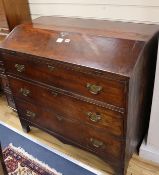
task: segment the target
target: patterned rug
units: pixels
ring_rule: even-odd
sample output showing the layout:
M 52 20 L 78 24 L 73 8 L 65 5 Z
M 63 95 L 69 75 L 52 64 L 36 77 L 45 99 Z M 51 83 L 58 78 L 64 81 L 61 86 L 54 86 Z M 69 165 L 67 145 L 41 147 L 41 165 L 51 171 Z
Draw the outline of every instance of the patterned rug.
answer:
M 7 153 L 7 148 L 10 143 L 11 143 L 15 146 L 10 146 L 10 149 L 12 150 L 12 154 L 8 153 L 8 154 L 9 155 L 5 154 L 6 160 L 10 159 L 6 156 L 10 156 L 14 161 L 8 161 L 11 162 L 16 162 L 16 164 L 14 163 L 12 164 L 16 167 L 17 167 L 17 163 L 19 160 L 18 166 L 21 165 L 23 166 L 20 169 L 24 169 L 22 171 L 23 171 L 27 168 L 31 170 L 26 170 L 30 173 L 21 173 L 21 170 L 19 174 L 14 169 L 10 168 L 12 171 L 9 175 L 48 175 L 52 174 L 56 175 L 60 174 L 56 172 L 59 172 L 64 175 L 96 175 L 96 174 L 100 175 L 102 173 L 101 172 L 92 167 L 87 164 L 85 164 L 70 156 L 68 151 L 68 154 L 64 154 L 63 152 L 59 151 L 54 148 L 47 145 L 39 141 L 32 137 L 31 136 L 30 134 L 26 134 L 0 121 L 0 139 L 1 145 L 3 150 L 5 150 L 4 153 Z M 48 165 L 47 167 L 46 165 L 39 163 L 41 164 L 37 166 L 37 162 L 38 161 L 33 158 L 34 157 Z M 18 159 L 13 157 L 13 153 L 15 153 L 15 155 L 19 155 Z M 36 170 L 37 168 L 43 172 L 40 172 Z M 38 167 L 36 168 L 32 168 L 33 165 Z M 14 151 L 11 149 L 12 148 L 14 148 Z M 21 159 L 20 161 L 20 156 L 22 157 Z M 9 166 L 7 167 L 13 167 L 11 166 L 13 165 Z M 48 168 L 48 166 L 50 167 L 52 168 Z M 32 162 L 32 164 L 29 163 Z M 19 149 L 22 148 L 24 149 Z M 54 169 L 56 170 L 51 170 Z
M 35 158 L 31 155 L 30 155 L 21 148 L 16 148 L 11 144 L 6 148 L 4 149 L 3 153 L 4 159 L 7 169 L 9 175 L 61 175 L 63 174 L 59 173 L 55 170 L 51 168 L 47 165 L 41 162 Z

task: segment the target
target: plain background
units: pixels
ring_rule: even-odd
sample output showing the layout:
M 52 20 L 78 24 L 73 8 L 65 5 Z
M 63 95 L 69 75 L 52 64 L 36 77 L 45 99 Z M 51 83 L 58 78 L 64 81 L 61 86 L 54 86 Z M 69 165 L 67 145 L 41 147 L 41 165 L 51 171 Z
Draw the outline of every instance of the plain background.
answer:
M 116 20 L 123 21 L 149 23 L 155 23 L 159 24 L 159 0 L 29 0 L 30 10 L 31 8 L 31 14 L 33 19 L 40 16 L 48 16 L 52 15 L 65 16 L 69 16 L 87 18 L 92 18 L 103 19 Z

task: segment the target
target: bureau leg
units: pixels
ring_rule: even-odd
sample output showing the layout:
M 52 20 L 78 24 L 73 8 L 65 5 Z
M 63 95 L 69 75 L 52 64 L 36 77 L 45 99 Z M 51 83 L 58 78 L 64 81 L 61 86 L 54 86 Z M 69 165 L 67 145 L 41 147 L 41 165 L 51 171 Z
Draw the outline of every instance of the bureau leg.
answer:
M 21 124 L 22 128 L 25 133 L 28 133 L 30 130 L 29 124 L 24 120 L 20 119 Z

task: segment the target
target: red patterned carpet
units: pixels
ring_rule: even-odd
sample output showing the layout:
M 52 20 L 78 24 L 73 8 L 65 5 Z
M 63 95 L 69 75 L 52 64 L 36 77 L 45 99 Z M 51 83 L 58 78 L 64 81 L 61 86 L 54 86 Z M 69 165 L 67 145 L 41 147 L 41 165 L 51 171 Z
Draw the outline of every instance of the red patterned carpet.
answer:
M 51 168 L 45 164 L 36 159 L 24 151 L 23 149 L 14 147 L 11 143 L 7 148 L 5 148 L 3 152 L 4 158 L 5 163 L 8 171 L 9 175 L 61 175 L 61 173 L 59 173 L 55 170 Z

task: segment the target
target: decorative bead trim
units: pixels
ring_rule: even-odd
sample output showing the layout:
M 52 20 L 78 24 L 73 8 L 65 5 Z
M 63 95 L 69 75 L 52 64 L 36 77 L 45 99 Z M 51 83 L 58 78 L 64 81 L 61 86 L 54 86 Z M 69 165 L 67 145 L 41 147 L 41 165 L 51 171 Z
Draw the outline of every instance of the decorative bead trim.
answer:
M 69 63 L 61 62 L 57 60 L 53 60 L 48 58 L 43 58 L 38 56 L 38 60 L 34 55 L 30 55 L 25 53 L 19 53 L 18 51 L 18 55 L 19 54 L 26 57 L 26 56 L 32 59 L 32 61 L 36 62 L 37 63 L 50 64 L 54 65 L 58 65 L 58 67 L 62 67 L 65 69 L 76 71 L 83 73 L 88 74 L 95 76 L 101 77 L 106 79 L 118 81 L 120 83 L 124 85 L 125 88 L 126 86 L 126 79 L 124 80 L 118 80 L 116 76 L 114 77 L 108 77 L 108 73 L 102 71 L 94 70 L 96 69 L 86 68 L 90 70 L 89 71 L 84 67 L 83 67 L 79 65 L 73 65 Z M 124 108 L 122 108 L 103 102 L 102 102 L 95 100 L 82 96 L 76 94 L 76 95 L 70 92 L 68 92 L 64 90 L 59 89 L 51 86 L 51 88 L 58 89 L 58 91 L 65 92 L 64 94 L 66 94 L 70 96 L 79 100 L 81 100 L 89 103 L 94 104 L 98 106 L 106 108 L 123 114 L 125 112 Z M 15 56 L 16 56 L 17 52 L 15 51 L 11 51 L 5 50 L 5 52 L 3 52 L 4 56 L 7 52 L 7 54 L 11 54 Z M 44 84 L 46 86 L 50 86 L 43 83 L 39 82 L 36 83 Z M 45 61 L 44 60 L 44 59 L 48 61 L 47 62 Z M 32 80 L 32 81 L 36 82 L 33 80 Z M 110 74 L 111 76 L 111 73 Z
M 29 79 L 23 78 L 25 81 L 29 81 L 28 80 L 33 84 L 35 84 L 41 87 L 46 88 L 51 91 L 55 91 L 56 92 L 64 95 L 69 96 L 78 100 L 80 100 L 88 103 L 93 104 L 97 106 L 105 108 L 113 111 L 118 112 L 122 114 L 126 113 L 125 112 L 125 109 L 120 107 L 109 104 L 105 102 L 98 101 L 87 97 L 85 97 L 81 95 L 72 93 L 72 92 L 67 91 L 63 89 L 58 88 L 44 83 Z M 21 79 L 21 77 L 18 77 L 18 79 Z
M 71 70 L 83 73 L 88 74 L 95 76 L 101 77 L 110 80 L 114 80 L 119 82 L 123 84 L 124 84 L 128 77 L 127 77 L 113 73 L 113 75 L 111 72 L 107 72 L 100 70 L 98 70 L 94 68 L 86 67 L 79 65 L 71 63 L 59 61 L 55 59 L 52 59 L 44 57 L 32 55 L 25 53 L 18 52 L 14 51 L 5 50 L 5 53 L 3 49 L 3 55 L 8 54 L 12 55 L 17 56 L 18 53 L 19 55 L 31 58 L 32 60 L 33 61 L 37 63 L 49 64 L 56 65 L 59 67 L 61 67 L 68 70 Z M 88 70 L 89 68 L 89 72 Z

